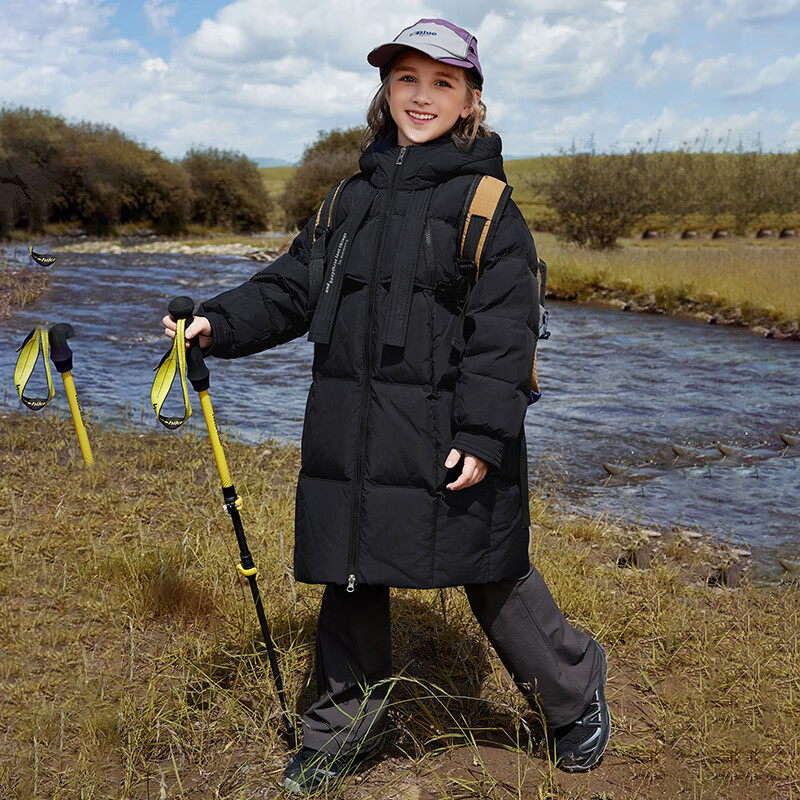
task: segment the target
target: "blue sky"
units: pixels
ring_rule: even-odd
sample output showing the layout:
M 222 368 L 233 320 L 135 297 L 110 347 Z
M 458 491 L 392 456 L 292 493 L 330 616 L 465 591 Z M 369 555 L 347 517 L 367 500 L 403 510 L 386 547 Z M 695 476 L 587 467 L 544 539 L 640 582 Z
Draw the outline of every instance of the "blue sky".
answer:
M 366 53 L 421 17 L 446 17 L 477 34 L 486 80 L 484 98 L 490 110 L 490 123 L 503 137 L 507 154 L 546 155 L 593 140 L 598 150 L 625 149 L 636 144 L 670 149 L 685 144 L 761 146 L 768 150 L 800 148 L 800 0 L 639 0 L 507 0 L 496 7 L 483 0 L 410 0 L 401 6 L 381 0 L 329 0 L 321 4 L 313 0 L 144 0 L 3 0 L 0 9 L 0 103 L 47 109 L 66 118 L 109 124 L 174 158 L 194 145 L 234 149 L 250 155 L 296 160 L 320 130 L 361 124 L 378 75 L 365 61 Z

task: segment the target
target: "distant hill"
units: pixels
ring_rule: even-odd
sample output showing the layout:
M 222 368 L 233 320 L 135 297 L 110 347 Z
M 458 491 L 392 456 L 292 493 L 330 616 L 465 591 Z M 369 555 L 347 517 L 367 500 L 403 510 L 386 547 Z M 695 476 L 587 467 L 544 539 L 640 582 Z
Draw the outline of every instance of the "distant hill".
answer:
M 258 168 L 284 167 L 285 166 L 295 166 L 295 163 L 280 159 L 269 157 L 252 157 L 250 160 L 254 162 Z

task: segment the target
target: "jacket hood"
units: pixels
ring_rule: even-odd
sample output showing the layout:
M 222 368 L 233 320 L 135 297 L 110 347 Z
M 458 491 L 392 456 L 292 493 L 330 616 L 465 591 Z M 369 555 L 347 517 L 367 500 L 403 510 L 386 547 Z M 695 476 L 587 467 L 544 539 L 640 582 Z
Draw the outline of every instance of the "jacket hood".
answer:
M 489 175 L 505 181 L 502 156 L 502 142 L 496 132 L 487 137 L 477 138 L 465 149 L 456 146 L 448 134 L 425 144 L 407 147 L 403 161 L 403 170 L 400 183 L 405 189 L 420 189 L 435 185 L 459 175 Z M 362 172 L 377 189 L 389 184 L 401 149 L 395 138 L 374 141 L 361 156 L 359 163 Z

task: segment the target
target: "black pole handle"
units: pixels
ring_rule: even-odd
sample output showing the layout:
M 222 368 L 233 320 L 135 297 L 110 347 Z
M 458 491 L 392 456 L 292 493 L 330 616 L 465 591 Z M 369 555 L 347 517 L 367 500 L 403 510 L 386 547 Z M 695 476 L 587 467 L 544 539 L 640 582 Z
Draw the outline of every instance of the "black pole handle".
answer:
M 187 376 L 196 392 L 208 390 L 210 383 L 210 373 L 205 364 L 203 354 L 196 337 L 189 340 L 189 348 L 187 354 Z M 179 296 L 172 299 L 168 306 L 169 315 L 176 321 L 184 318 L 186 329 L 190 326 L 193 320 L 194 301 L 189 296 Z
M 73 326 L 67 323 L 59 323 L 50 327 L 48 334 L 50 347 L 50 356 L 59 373 L 71 372 L 72 368 L 72 353 L 71 349 L 67 343 L 68 339 L 73 337 L 75 333 Z

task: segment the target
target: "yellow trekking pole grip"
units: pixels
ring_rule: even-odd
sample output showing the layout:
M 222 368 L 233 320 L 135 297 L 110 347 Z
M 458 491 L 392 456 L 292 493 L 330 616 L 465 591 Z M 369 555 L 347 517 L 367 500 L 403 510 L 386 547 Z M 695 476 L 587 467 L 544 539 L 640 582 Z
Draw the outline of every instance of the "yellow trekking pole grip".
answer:
M 74 335 L 74 330 L 72 326 L 66 323 L 60 323 L 52 326 L 49 330 L 50 356 L 57 370 L 61 374 L 84 462 L 88 466 L 92 466 L 94 461 L 71 372 L 72 368 L 72 352 L 66 341 Z

